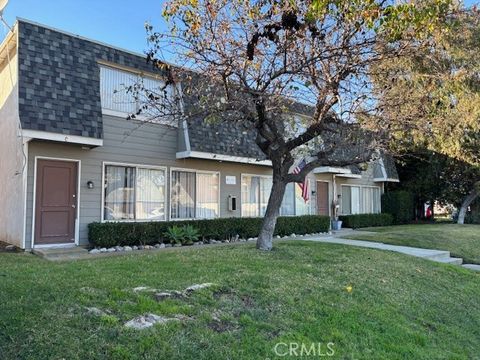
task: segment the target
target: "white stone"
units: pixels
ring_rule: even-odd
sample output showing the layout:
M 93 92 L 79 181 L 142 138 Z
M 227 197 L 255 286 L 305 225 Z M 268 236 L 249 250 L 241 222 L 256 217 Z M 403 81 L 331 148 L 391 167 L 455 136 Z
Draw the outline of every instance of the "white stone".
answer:
M 167 318 L 163 317 L 153 314 L 146 314 L 146 315 L 135 318 L 125 323 L 125 327 L 130 328 L 137 330 L 142 330 L 150 327 L 157 323 L 164 324 L 171 321 L 181 321 L 176 318 Z
M 134 250 L 138 250 L 138 246 L 135 245 L 131 248 Z
M 122 251 L 125 249 L 121 246 L 116 246 L 115 249 L 117 251 Z
M 103 253 L 107 252 L 107 249 L 106 248 L 102 248 L 101 247 L 100 252 Z
M 96 316 L 100 316 L 107 315 L 107 313 L 102 310 L 99 309 L 95 307 L 87 307 L 85 308 L 89 314 Z
M 110 252 L 114 252 L 117 250 L 114 248 L 109 248 L 108 247 L 107 252 L 112 253 Z
M 134 293 L 135 292 L 150 291 L 156 291 L 156 290 L 146 286 L 141 286 L 133 288 Z
M 124 249 L 124 251 L 132 251 L 132 248 L 129 246 L 125 246 Z
M 169 248 L 172 247 L 172 244 L 165 244 L 165 248 Z
M 279 235 L 277 235 L 276 238 L 279 239 L 282 237 Z
M 214 285 L 213 283 L 204 283 L 200 284 L 197 284 L 190 286 L 185 289 L 186 292 L 191 292 L 202 289 L 210 287 Z
M 96 254 L 101 253 L 101 251 L 97 249 L 93 248 L 95 249 L 90 250 L 89 253 L 92 254 Z
M 14 251 L 16 249 L 15 245 L 10 245 L 12 244 L 5 246 L 5 250 L 8 251 Z

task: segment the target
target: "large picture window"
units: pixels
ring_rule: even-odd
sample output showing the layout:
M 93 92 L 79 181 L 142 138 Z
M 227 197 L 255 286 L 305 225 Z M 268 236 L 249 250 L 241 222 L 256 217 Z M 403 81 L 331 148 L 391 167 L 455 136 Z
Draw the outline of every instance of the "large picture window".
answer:
M 366 213 L 380 213 L 381 209 L 380 208 L 381 199 L 379 198 L 381 197 L 380 188 L 376 187 L 364 187 L 362 188 L 363 196 L 362 194 L 363 200 L 363 212 Z
M 350 186 L 342 185 L 342 198 L 341 203 L 342 205 L 341 210 L 344 215 L 367 213 L 380 213 L 380 199 L 381 193 L 380 188 L 367 186 Z
M 243 217 L 259 217 L 265 214 L 272 186 L 272 176 L 242 175 L 242 182 L 241 195 L 242 199 L 241 208 Z M 310 201 L 305 202 L 302 196 L 302 192 L 299 186 L 294 183 L 288 183 L 286 189 L 280 209 L 280 216 L 286 216 L 303 215 L 310 214 Z
M 219 217 L 219 173 L 198 172 L 173 170 L 171 180 L 171 219 L 209 219 Z
M 165 220 L 165 170 L 161 169 L 147 168 L 132 166 L 106 165 L 104 171 L 105 184 L 104 185 L 104 220 Z

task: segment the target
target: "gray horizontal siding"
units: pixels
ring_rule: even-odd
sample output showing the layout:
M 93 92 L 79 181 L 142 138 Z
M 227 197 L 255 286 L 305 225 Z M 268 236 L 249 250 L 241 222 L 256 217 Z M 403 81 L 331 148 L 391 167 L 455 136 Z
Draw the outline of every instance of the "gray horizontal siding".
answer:
M 48 157 L 81 160 L 80 187 L 80 244 L 88 244 L 88 223 L 101 221 L 102 173 L 102 162 L 130 163 L 139 165 L 162 166 L 168 168 L 167 185 L 167 193 L 169 195 L 170 167 L 215 171 L 219 171 L 221 175 L 220 211 L 221 217 L 240 216 L 240 208 L 235 212 L 228 212 L 228 195 L 236 196 L 239 202 L 241 197 L 241 189 L 240 182 L 242 173 L 263 174 L 271 174 L 269 167 L 196 159 L 176 159 L 177 143 L 177 129 L 155 124 L 144 124 L 139 127 L 137 123 L 110 116 L 104 116 L 104 146 L 92 149 L 83 149 L 78 145 L 67 144 L 39 141 L 31 141 L 29 149 L 27 203 L 27 221 L 26 230 L 27 248 L 31 248 L 32 227 L 34 167 L 35 157 Z M 237 176 L 237 185 L 225 185 L 225 176 Z M 86 189 L 86 183 L 90 180 L 95 183 L 95 189 Z M 167 196 L 167 208 L 169 205 Z

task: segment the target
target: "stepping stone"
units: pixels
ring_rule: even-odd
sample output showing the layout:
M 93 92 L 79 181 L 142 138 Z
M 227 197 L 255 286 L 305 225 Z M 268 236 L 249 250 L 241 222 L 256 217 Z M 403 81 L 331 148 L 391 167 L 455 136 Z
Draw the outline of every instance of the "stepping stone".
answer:
M 150 327 L 158 323 L 165 324 L 171 321 L 181 321 L 176 318 L 167 318 L 163 317 L 153 314 L 146 314 L 146 315 L 135 318 L 125 323 L 125 327 L 130 328 L 137 330 L 142 330 Z
M 474 264 L 463 264 L 462 267 L 475 271 L 479 271 L 480 273 L 480 265 Z
M 186 288 L 185 291 L 186 293 L 191 292 L 206 288 L 210 287 L 214 285 L 213 283 L 205 283 L 201 284 L 196 284 Z

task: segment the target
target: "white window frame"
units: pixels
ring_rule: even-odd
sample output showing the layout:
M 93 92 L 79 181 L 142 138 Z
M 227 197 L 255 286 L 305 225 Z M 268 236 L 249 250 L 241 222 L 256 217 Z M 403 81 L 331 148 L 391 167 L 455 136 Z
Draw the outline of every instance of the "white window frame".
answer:
M 167 167 L 163 166 L 140 164 L 128 163 L 103 161 L 102 166 L 101 203 L 101 223 L 116 222 L 133 222 L 131 223 L 140 222 L 163 222 L 168 221 L 169 217 L 168 209 L 169 210 L 167 195 L 168 193 L 168 171 Z M 163 220 L 157 219 L 118 219 L 106 220 L 104 219 L 105 195 L 105 180 L 106 166 L 110 166 L 114 166 L 131 167 L 136 169 L 136 173 L 139 168 L 142 169 L 163 170 L 165 175 L 165 186 L 164 184 L 165 192 L 165 216 Z
M 185 168 L 175 167 L 171 167 L 169 177 L 170 175 L 169 190 L 169 221 L 174 221 L 197 220 L 207 220 L 204 218 L 199 218 L 195 217 L 191 218 L 174 218 L 176 219 L 171 218 L 172 208 L 172 201 L 171 201 L 173 185 L 172 182 L 173 177 L 172 174 L 173 171 L 179 171 L 184 172 L 195 173 L 195 191 L 197 191 L 196 186 L 198 182 L 198 173 L 207 174 L 216 174 L 218 177 L 218 194 L 217 215 L 214 219 L 221 217 L 220 210 L 221 212 L 220 200 L 221 202 L 221 172 L 219 171 L 202 170 L 198 169 Z M 196 213 L 197 197 L 195 193 L 194 205 Z
M 101 69 L 103 68 L 123 73 L 129 74 L 138 78 L 148 78 L 152 80 L 163 81 L 167 81 L 164 77 L 158 74 L 140 71 L 139 70 L 101 61 L 99 61 L 100 75 L 100 91 L 102 84 Z M 131 114 L 129 112 L 103 107 L 103 103 L 101 106 L 102 110 L 102 114 L 112 116 L 125 118 L 126 116 Z M 135 120 L 144 121 L 153 124 L 158 124 L 165 125 L 173 127 L 178 127 L 178 124 L 167 122 L 163 122 L 149 121 L 149 117 L 142 114 L 138 115 L 135 114 Z M 181 95 L 181 84 L 179 83 L 174 87 L 173 92 L 178 94 L 179 92 Z M 180 96 L 180 109 L 179 111 L 183 112 L 184 105 L 183 100 Z M 138 102 L 135 102 L 135 113 L 138 109 Z
M 242 187 L 244 177 L 255 177 L 271 179 L 273 180 L 273 176 L 271 175 L 262 175 L 246 173 L 241 173 L 240 190 L 240 217 L 246 217 L 243 213 L 243 185 Z M 260 203 L 258 203 L 258 208 L 260 214 Z M 260 193 L 259 195 L 259 200 L 260 198 Z M 261 217 L 261 215 L 258 216 Z
M 241 175 L 240 190 L 240 217 L 246 217 L 243 213 L 243 185 L 242 187 L 244 177 L 249 176 L 249 177 L 253 177 L 268 178 L 273 180 L 273 176 L 271 175 L 262 175 L 246 173 L 242 173 Z M 297 203 L 296 190 L 297 183 L 294 183 L 294 210 L 295 214 L 293 215 L 280 215 L 283 217 L 290 217 L 301 216 L 296 214 L 296 207 Z M 312 200 L 310 197 L 308 206 L 309 208 L 309 212 L 308 216 L 312 214 Z M 258 208 L 260 214 L 260 203 L 258 203 Z M 312 181 L 311 180 L 310 183 L 310 187 L 312 183 Z M 311 192 L 312 190 L 313 189 L 308 190 Z M 258 216 L 262 217 L 262 214 Z M 282 201 L 283 203 L 283 198 Z
M 378 189 L 379 191 L 379 201 L 380 199 L 379 208 L 379 212 L 380 214 L 382 210 L 381 207 L 381 203 L 382 187 L 378 186 L 373 186 L 366 185 L 362 186 L 362 195 L 361 193 L 362 201 L 362 205 L 363 209 L 361 210 L 365 211 L 365 203 L 363 197 L 363 188 L 369 188 Z M 365 213 L 363 214 L 367 214 L 369 213 Z M 372 201 L 373 203 L 373 198 Z
M 339 215 L 351 215 L 368 214 L 364 212 L 365 210 L 365 205 L 363 195 L 363 188 L 370 188 L 379 189 L 380 198 L 381 198 L 382 192 L 382 187 L 378 186 L 367 185 L 351 184 L 340 184 L 341 188 L 341 192 L 342 198 L 343 199 L 344 194 L 343 189 L 343 187 L 358 187 L 360 190 L 359 198 L 360 202 L 360 204 L 359 204 L 361 212 L 357 214 L 346 214 L 344 213 L 343 204 L 341 207 L 341 214 Z M 379 212 L 380 214 L 382 210 L 381 207 L 381 202 L 380 200 L 379 208 Z M 343 200 L 341 200 L 341 204 L 342 202 Z

